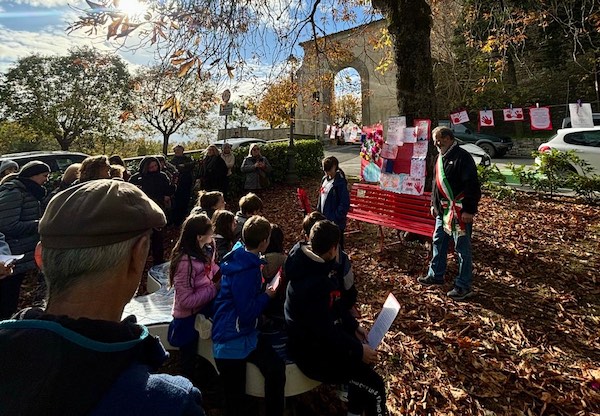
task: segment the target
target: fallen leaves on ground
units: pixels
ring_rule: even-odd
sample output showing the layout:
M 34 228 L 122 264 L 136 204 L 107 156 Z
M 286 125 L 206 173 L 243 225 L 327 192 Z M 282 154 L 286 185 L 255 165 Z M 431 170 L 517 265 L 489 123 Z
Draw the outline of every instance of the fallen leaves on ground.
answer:
M 444 287 L 425 288 L 416 283 L 416 278 L 426 273 L 429 257 L 428 247 L 417 240 L 389 246 L 380 254 L 377 233 L 379 228 L 361 222 L 360 231 L 346 235 L 346 249 L 351 257 L 355 273 L 363 324 L 370 327 L 389 292 L 394 293 L 401 305 L 400 313 L 381 346 L 381 360 L 376 370 L 385 377 L 388 388 L 388 406 L 392 414 L 501 415 L 600 415 L 600 295 L 598 254 L 600 250 L 600 208 L 579 204 L 568 198 L 546 202 L 523 193 L 515 202 L 500 201 L 487 197 L 482 199 L 474 227 L 473 248 L 475 297 L 465 302 L 454 302 L 445 295 L 457 271 L 455 255 L 450 255 Z M 280 186 L 260 193 L 265 205 L 263 215 L 284 230 L 288 249 L 300 238 L 302 215 L 294 187 Z M 309 414 L 343 414 L 343 406 L 332 389 L 321 388 L 296 398 Z M 303 183 L 314 207 L 319 180 L 310 180 Z M 395 230 L 386 229 L 386 243 L 394 242 L 399 234 Z M 360 224 L 350 221 L 349 230 L 357 230 Z

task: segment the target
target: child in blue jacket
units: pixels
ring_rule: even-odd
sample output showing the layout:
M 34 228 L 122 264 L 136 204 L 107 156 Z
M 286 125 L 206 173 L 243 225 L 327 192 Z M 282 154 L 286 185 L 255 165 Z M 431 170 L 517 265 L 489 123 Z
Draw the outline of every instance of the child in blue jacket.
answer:
M 335 156 L 330 156 L 323 159 L 322 163 L 324 175 L 321 182 L 316 210 L 320 212 L 329 220 L 335 223 L 339 228 L 341 232 L 341 236 L 340 245 L 343 250 L 344 242 L 343 237 L 347 221 L 347 216 L 350 206 L 350 199 L 348 189 L 348 184 L 344 173 L 339 167 L 339 161 Z
M 284 406 L 285 364 L 267 340 L 261 337 L 257 328 L 259 317 L 277 290 L 268 286 L 264 292 L 261 287 L 262 281 L 261 266 L 265 263 L 259 256 L 269 245 L 271 225 L 264 217 L 254 216 L 246 221 L 242 229 L 243 243 L 238 242 L 224 258 L 221 264 L 222 279 L 220 292 L 216 298 L 212 332 L 213 349 L 216 365 L 223 379 L 225 388 L 226 410 L 228 416 L 245 415 L 248 407 L 245 403 L 246 363 L 251 362 L 259 368 L 265 379 L 266 416 L 283 415 Z

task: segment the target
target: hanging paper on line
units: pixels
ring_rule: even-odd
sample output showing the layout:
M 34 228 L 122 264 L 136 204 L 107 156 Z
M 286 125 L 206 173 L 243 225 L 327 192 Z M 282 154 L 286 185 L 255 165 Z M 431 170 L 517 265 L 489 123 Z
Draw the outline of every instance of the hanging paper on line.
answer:
M 379 345 L 395 319 L 399 311 L 400 307 L 399 303 L 392 293 L 390 293 L 387 298 L 380 313 L 375 322 L 368 335 L 368 345 L 375 350 Z

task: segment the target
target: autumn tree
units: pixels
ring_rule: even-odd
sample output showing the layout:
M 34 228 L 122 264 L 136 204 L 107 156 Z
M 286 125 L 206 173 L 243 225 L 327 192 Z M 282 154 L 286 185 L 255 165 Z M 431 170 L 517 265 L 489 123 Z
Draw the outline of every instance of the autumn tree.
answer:
M 187 133 L 200 129 L 210 128 L 211 122 L 206 115 L 216 104 L 216 100 L 214 87 L 207 78 L 199 77 L 196 71 L 182 72 L 170 66 L 158 66 L 140 71 L 135 77 L 133 82 L 134 86 L 129 108 L 122 115 L 123 120 L 136 119 L 145 123 L 161 134 L 163 139 L 162 151 L 167 155 L 170 137 L 176 132 Z
M 268 87 L 263 95 L 258 102 L 256 108 L 256 117 L 264 121 L 269 124 L 270 128 L 274 128 L 289 125 L 292 106 L 296 105 L 297 84 L 292 85 L 292 81 L 288 77 L 277 81 Z
M 327 34 L 326 26 L 328 22 L 356 22 L 359 15 L 364 14 L 371 20 L 379 12 L 386 18 L 394 46 L 394 60 L 397 67 L 397 103 L 400 114 L 406 115 L 410 124 L 415 117 L 430 118 L 435 114 L 435 97 L 430 42 L 432 15 L 429 3 L 425 0 L 354 0 L 312 0 L 308 2 L 272 2 L 264 0 L 241 2 L 234 0 L 225 0 L 217 2 L 210 0 L 198 0 L 191 2 L 150 2 L 144 18 L 134 21 L 120 10 L 116 1 L 108 0 L 101 3 L 88 2 L 90 8 L 71 25 L 70 30 L 84 29 L 93 31 L 99 27 L 106 27 L 107 39 L 112 40 L 126 39 L 133 31 L 139 34 L 141 44 L 152 45 L 170 51 L 165 57 L 171 59 L 180 51 L 186 51 L 185 59 L 180 64 L 187 71 L 193 68 L 201 72 L 222 70 L 234 78 L 235 71 L 243 67 L 248 58 L 275 57 L 284 58 L 301 37 L 318 38 Z M 267 43 L 266 39 L 278 39 L 277 43 Z
M 129 90 L 129 75 L 125 63 L 115 54 L 102 53 L 90 48 L 72 49 L 66 56 L 52 57 L 33 55 L 21 59 L 4 74 L 0 83 L 0 102 L 4 115 L 8 120 L 17 121 L 55 139 L 63 150 L 68 150 L 72 144 L 85 135 L 94 136 L 109 131 L 118 124 L 118 117 L 127 98 Z
M 345 94 L 335 100 L 333 108 L 334 118 L 336 120 L 341 120 L 340 127 L 351 122 L 358 125 L 361 125 L 362 119 L 362 104 L 360 98 L 353 94 Z

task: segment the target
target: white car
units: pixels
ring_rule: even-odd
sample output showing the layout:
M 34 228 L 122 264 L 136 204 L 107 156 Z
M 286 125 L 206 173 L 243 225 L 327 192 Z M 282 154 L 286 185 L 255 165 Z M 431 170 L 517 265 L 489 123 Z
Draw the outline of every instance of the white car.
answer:
M 491 166 L 491 160 L 490 156 L 486 153 L 484 149 L 472 143 L 465 143 L 459 139 L 456 139 L 460 147 L 468 152 L 472 156 L 474 160 L 476 165 L 481 165 L 485 167 Z
M 254 143 L 263 144 L 267 143 L 267 141 L 262 139 L 256 138 L 228 138 L 226 142 L 231 145 L 232 149 L 235 149 L 239 147 L 245 146 L 249 146 Z M 211 144 L 216 145 L 220 150 L 222 147 L 226 140 L 218 140 Z
M 548 152 L 554 149 L 561 151 L 566 151 L 573 150 L 577 156 L 590 165 L 593 170 L 591 173 L 600 174 L 600 126 L 586 128 L 573 128 L 559 129 L 556 134 L 547 142 L 540 145 L 538 149 L 539 152 Z M 572 169 L 580 175 L 584 175 L 580 166 L 572 165 Z

